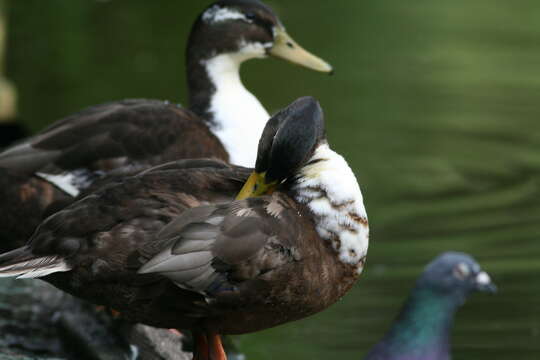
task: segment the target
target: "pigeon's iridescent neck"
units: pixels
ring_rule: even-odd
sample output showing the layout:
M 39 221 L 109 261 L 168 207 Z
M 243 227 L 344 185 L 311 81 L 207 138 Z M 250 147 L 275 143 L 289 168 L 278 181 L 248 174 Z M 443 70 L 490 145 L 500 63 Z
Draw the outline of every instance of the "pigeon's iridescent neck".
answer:
M 376 359 L 409 360 L 450 360 L 450 334 L 455 313 L 460 304 L 458 300 L 451 296 L 438 295 L 429 290 L 421 289 L 416 289 L 409 298 L 390 331 L 380 343 L 375 346 L 365 360 Z M 384 353 L 386 357 L 376 356 L 378 353 Z

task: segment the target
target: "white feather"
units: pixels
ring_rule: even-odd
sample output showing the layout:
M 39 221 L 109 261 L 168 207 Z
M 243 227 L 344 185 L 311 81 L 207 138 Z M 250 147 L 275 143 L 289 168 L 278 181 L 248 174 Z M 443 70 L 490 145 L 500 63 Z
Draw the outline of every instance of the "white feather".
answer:
M 221 7 L 217 5 L 214 5 L 204 12 L 202 16 L 203 21 L 210 23 L 217 23 L 226 21 L 231 20 L 242 20 L 248 22 L 252 22 L 246 18 L 244 14 L 237 10 L 232 9 L 225 7 Z
M 137 346 L 130 344 L 130 353 L 127 357 L 126 355 L 126 359 L 131 360 L 137 360 L 139 357 L 139 350 Z
M 304 167 L 301 171 L 301 175 L 294 188 L 297 193 L 297 200 L 306 204 L 317 218 L 316 222 L 319 235 L 326 240 L 333 240 L 333 234 L 337 235 L 339 241 L 332 244 L 337 252 L 342 262 L 358 266 L 358 272 L 362 271 L 364 258 L 367 254 L 369 241 L 369 228 L 367 224 L 367 214 L 363 202 L 363 197 L 354 174 L 343 157 L 331 150 L 327 144 L 322 144 L 316 150 L 311 160 L 320 160 Z M 327 196 L 321 197 L 324 193 Z
M 38 278 L 57 272 L 71 271 L 71 267 L 61 258 L 54 256 L 50 256 L 48 257 L 44 257 L 33 259 L 28 261 L 2 267 L 0 267 L 0 277 L 34 278 Z
M 75 197 L 79 195 L 80 191 L 74 184 L 76 183 L 76 176 L 71 173 L 65 173 L 57 175 L 50 174 L 39 172 L 35 175 L 51 183 L 64 192 L 70 196 Z
M 215 125 L 211 128 L 224 145 L 230 156 L 230 163 L 252 168 L 255 164 L 258 142 L 266 123 L 270 116 L 258 99 L 245 88 L 241 81 L 239 71 L 241 63 L 251 58 L 261 58 L 266 56 L 266 48 L 273 44 L 246 43 L 242 41 L 239 52 L 218 55 L 205 62 L 207 73 L 217 90 L 211 98 L 210 111 L 213 115 Z
M 283 207 L 280 203 L 275 196 L 273 196 L 271 201 L 265 208 L 268 214 L 274 217 L 279 218 L 281 217 L 281 212 L 282 212 L 284 208 Z

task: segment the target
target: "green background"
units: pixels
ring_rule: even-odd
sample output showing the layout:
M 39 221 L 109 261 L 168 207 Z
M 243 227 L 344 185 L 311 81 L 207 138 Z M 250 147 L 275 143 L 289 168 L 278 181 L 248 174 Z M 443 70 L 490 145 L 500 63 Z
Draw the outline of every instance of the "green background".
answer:
M 423 266 L 442 251 L 457 250 L 472 253 L 500 286 L 497 296 L 475 295 L 458 314 L 453 335 L 454 359 L 532 359 L 540 357 L 540 2 L 536 0 L 411 0 L 332 0 L 268 0 L 297 42 L 335 65 L 336 73 L 331 78 L 277 60 L 251 61 L 242 68 L 244 83 L 271 112 L 304 95 L 317 96 L 325 110 L 330 143 L 348 159 L 362 186 L 371 226 L 371 242 L 367 267 L 360 281 L 344 299 L 315 317 L 235 339 L 250 359 L 300 359 L 359 358 L 383 335 Z M 9 25 L 6 76 L 18 86 L 20 117 L 35 131 L 63 116 L 92 104 L 130 97 L 167 99 L 185 104 L 184 48 L 189 29 L 196 15 L 210 2 L 203 1 L 143 0 L 90 1 L 86 0 L 7 0 Z

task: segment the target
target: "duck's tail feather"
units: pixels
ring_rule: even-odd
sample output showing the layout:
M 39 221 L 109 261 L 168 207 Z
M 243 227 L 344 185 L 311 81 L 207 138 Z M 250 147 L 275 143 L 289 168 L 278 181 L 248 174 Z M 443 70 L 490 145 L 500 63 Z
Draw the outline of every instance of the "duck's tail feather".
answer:
M 62 272 L 71 270 L 71 267 L 66 263 L 64 258 L 57 256 L 38 256 L 34 255 L 29 247 L 25 246 L 0 255 L 0 277 L 34 278 L 38 278 L 57 272 Z

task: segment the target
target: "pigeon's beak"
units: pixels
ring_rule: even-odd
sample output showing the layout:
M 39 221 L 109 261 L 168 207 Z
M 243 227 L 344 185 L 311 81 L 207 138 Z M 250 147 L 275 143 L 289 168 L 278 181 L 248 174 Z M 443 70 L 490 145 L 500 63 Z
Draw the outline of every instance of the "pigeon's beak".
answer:
M 490 277 L 486 272 L 482 271 L 476 275 L 475 281 L 476 289 L 479 291 L 491 293 L 496 293 L 497 291 L 497 287 L 492 281 Z

